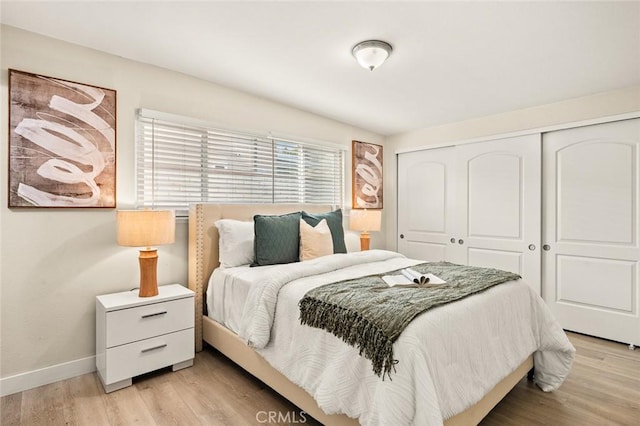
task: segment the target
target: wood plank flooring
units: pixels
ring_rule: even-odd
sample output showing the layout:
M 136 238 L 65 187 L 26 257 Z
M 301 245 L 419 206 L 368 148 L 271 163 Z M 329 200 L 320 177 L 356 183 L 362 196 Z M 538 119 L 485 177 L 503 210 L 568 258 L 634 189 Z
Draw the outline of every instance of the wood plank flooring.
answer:
M 168 369 L 135 378 L 133 386 L 108 394 L 104 393 L 96 375 L 89 374 L 4 397 L 0 401 L 0 424 L 4 426 L 21 425 L 255 425 L 319 424 L 308 416 L 301 415 L 297 408 L 213 349 L 208 348 L 197 355 L 194 367 L 174 372 Z M 624 345 L 578 334 L 568 333 L 570 339 L 578 351 L 570 376 L 559 390 L 546 394 L 524 378 L 482 422 L 482 426 L 505 425 L 551 425 L 555 426 L 594 425 L 625 425 L 634 426 L 640 424 L 640 350 L 631 351 Z
M 572 333 L 567 333 L 577 352 L 570 375 L 559 389 L 550 393 L 541 392 L 533 383 L 524 379 L 503 399 L 480 424 L 484 426 L 495 425 L 542 425 L 565 426 L 590 425 L 640 425 L 640 348 L 632 351 L 625 345 L 596 338 Z

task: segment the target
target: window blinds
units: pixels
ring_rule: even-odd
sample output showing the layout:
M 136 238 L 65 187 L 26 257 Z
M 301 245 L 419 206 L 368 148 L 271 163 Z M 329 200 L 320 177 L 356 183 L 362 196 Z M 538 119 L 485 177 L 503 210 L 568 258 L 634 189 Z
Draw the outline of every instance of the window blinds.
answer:
M 203 202 L 226 203 L 301 203 L 341 205 L 343 197 L 343 149 L 333 146 L 325 146 L 233 131 L 217 129 L 185 119 L 175 118 L 158 113 L 159 118 L 151 111 L 139 110 L 137 114 L 136 159 L 137 203 L 139 207 L 168 208 L 186 212 L 190 203 Z

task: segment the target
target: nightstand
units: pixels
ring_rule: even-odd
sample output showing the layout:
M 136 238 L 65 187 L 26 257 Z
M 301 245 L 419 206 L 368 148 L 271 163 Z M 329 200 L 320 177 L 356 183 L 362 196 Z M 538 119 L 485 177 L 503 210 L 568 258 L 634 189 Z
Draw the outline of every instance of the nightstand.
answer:
M 96 296 L 96 364 L 99 377 L 107 393 L 132 385 L 132 377 L 171 365 L 174 371 L 193 365 L 194 351 L 194 292 L 178 284 L 159 286 L 159 295 L 151 297 L 138 298 L 138 290 Z

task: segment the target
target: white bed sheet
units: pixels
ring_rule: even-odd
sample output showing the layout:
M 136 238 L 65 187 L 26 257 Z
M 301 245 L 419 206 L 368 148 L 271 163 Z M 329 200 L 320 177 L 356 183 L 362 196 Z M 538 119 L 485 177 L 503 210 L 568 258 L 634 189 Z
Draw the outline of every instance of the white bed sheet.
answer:
M 367 254 L 328 256 L 324 259 L 291 265 L 255 268 L 232 268 L 217 274 L 226 278 L 210 286 L 213 306 L 219 305 L 218 297 L 227 297 L 227 301 L 210 311 L 213 318 L 235 331 L 253 346 L 269 363 L 311 394 L 327 414 L 344 413 L 366 425 L 441 425 L 443 419 L 462 411 L 475 403 L 497 383 L 513 371 L 533 351 L 538 385 L 546 391 L 556 389 L 567 375 L 573 358 L 574 350 L 563 331 L 551 316 L 544 302 L 525 284 L 519 280 L 499 285 L 479 294 L 448 305 L 432 309 L 412 322 L 394 344 L 394 357 L 400 361 L 391 379 L 382 380 L 373 373 L 370 361 L 358 355 L 358 351 L 328 332 L 299 324 L 298 301 L 311 289 L 329 282 L 398 269 L 420 263 L 389 252 L 373 251 Z M 305 269 L 325 272 L 306 276 Z M 215 311 L 224 313 L 217 320 Z M 344 263 L 355 263 L 343 269 Z M 276 281 L 287 281 L 282 286 Z
M 206 296 L 207 315 L 230 330 L 237 334 L 240 332 L 240 325 L 242 321 L 243 310 L 252 284 L 256 283 L 270 270 L 276 270 L 283 265 L 274 265 L 258 267 L 250 267 L 250 264 L 241 266 L 226 268 L 220 267 L 215 269 L 209 278 L 207 287 Z
M 247 265 L 228 268 L 218 268 L 214 270 L 209 279 L 206 294 L 207 311 L 208 316 L 226 327 L 235 333 L 239 333 L 243 310 L 250 289 L 252 284 L 259 280 L 264 271 L 274 267 L 268 266 L 258 268 Z

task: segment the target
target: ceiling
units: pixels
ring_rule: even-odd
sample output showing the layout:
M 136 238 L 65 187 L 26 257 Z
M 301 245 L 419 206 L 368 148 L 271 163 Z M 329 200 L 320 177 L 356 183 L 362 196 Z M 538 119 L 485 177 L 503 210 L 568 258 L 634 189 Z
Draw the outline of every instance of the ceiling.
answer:
M 243 2 L 183 2 L 1 1 L 0 19 L 2 23 L 208 80 L 385 135 L 539 105 L 640 84 L 640 2 L 375 2 L 307 2 Z M 373 73 L 360 67 L 350 53 L 355 43 L 369 39 L 389 41 L 394 50 L 390 59 Z

